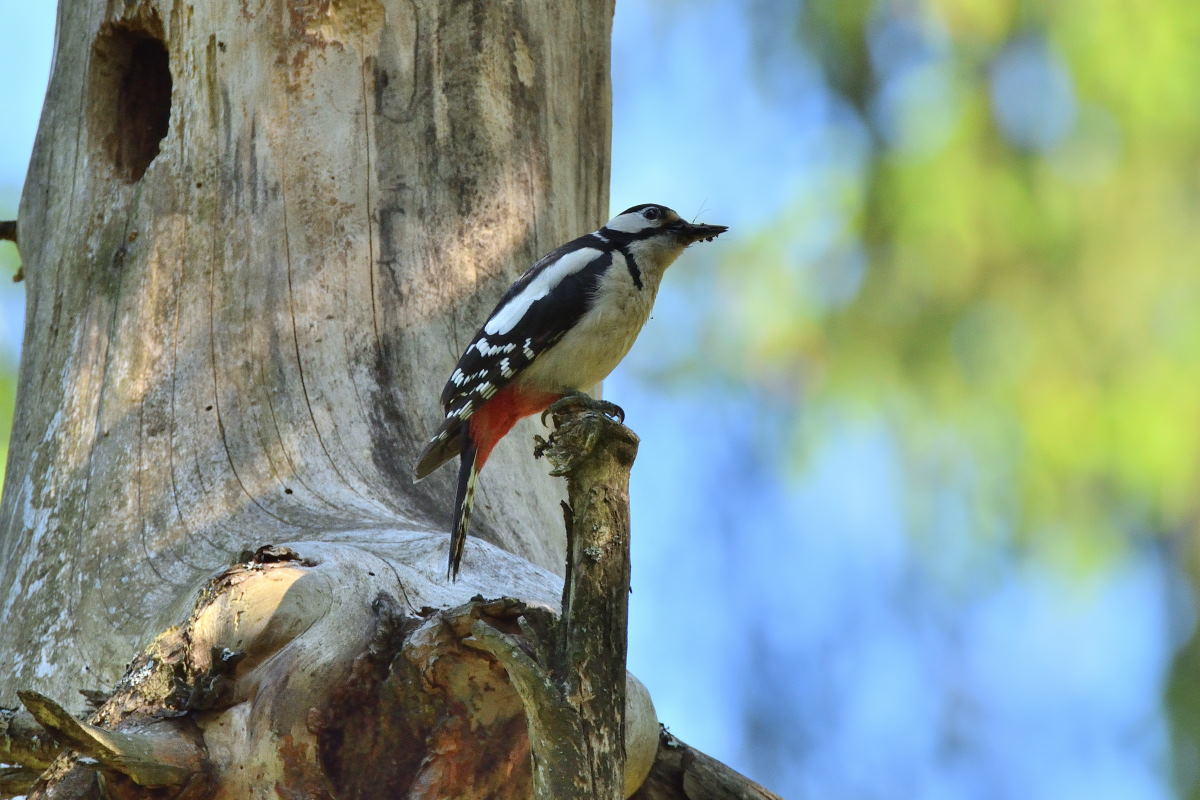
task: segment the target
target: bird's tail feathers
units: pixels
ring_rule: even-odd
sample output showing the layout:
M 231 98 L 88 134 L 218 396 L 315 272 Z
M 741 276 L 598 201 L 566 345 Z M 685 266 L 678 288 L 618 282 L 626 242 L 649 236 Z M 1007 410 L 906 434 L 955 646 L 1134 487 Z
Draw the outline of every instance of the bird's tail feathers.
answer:
M 482 465 L 477 457 L 478 449 L 464 426 L 461 437 L 462 442 L 460 466 L 455 506 L 455 515 L 451 536 L 447 575 L 450 580 L 456 580 L 465 545 L 479 469 Z
M 438 431 L 427 444 L 419 457 L 414 469 L 414 482 L 421 480 L 459 453 L 463 449 L 464 433 L 464 422 L 457 417 L 448 417 Z

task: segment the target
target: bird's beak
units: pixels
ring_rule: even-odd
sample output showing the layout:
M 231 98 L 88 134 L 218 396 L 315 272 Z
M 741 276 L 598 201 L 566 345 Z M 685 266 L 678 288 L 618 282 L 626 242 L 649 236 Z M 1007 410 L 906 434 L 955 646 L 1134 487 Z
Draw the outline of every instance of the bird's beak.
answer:
M 724 232 L 728 230 L 727 226 L 702 224 L 692 224 L 681 220 L 670 226 L 675 229 L 688 245 L 701 241 L 711 241 Z

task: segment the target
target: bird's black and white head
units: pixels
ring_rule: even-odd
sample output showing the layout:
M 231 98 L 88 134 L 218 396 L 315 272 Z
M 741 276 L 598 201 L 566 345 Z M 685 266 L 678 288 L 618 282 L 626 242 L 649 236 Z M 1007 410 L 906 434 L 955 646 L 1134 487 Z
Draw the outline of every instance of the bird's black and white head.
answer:
M 675 260 L 686 247 L 699 241 L 710 241 L 727 230 L 726 226 L 690 223 L 682 219 L 674 210 L 660 204 L 641 204 L 627 209 L 613 218 L 600 229 L 599 234 L 633 255 L 642 269 L 660 273 Z

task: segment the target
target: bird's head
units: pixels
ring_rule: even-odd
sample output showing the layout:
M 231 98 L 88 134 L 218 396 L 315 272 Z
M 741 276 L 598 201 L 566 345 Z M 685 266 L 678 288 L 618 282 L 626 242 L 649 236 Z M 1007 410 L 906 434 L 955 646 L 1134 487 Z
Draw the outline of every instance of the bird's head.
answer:
M 660 204 L 642 204 L 627 209 L 610 220 L 598 233 L 629 249 L 644 268 L 656 268 L 661 271 L 677 258 L 684 248 L 699 241 L 710 241 L 727 230 L 726 226 L 690 223 L 682 219 L 674 210 Z

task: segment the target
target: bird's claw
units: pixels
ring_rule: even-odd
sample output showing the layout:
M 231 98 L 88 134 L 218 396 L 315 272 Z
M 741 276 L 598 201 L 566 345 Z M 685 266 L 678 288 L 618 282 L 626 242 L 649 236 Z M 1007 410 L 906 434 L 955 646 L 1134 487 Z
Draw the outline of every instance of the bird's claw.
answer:
M 545 425 L 547 415 L 563 413 L 572 410 L 595 411 L 615 420 L 622 425 L 625 420 L 625 412 L 621 407 L 614 403 L 608 401 L 595 399 L 581 392 L 574 392 L 565 395 L 557 400 L 541 413 L 541 421 Z
M 620 424 L 624 424 L 625 418 L 625 413 L 622 407 L 614 403 L 602 400 L 597 402 L 600 404 L 602 413 L 614 419 Z

